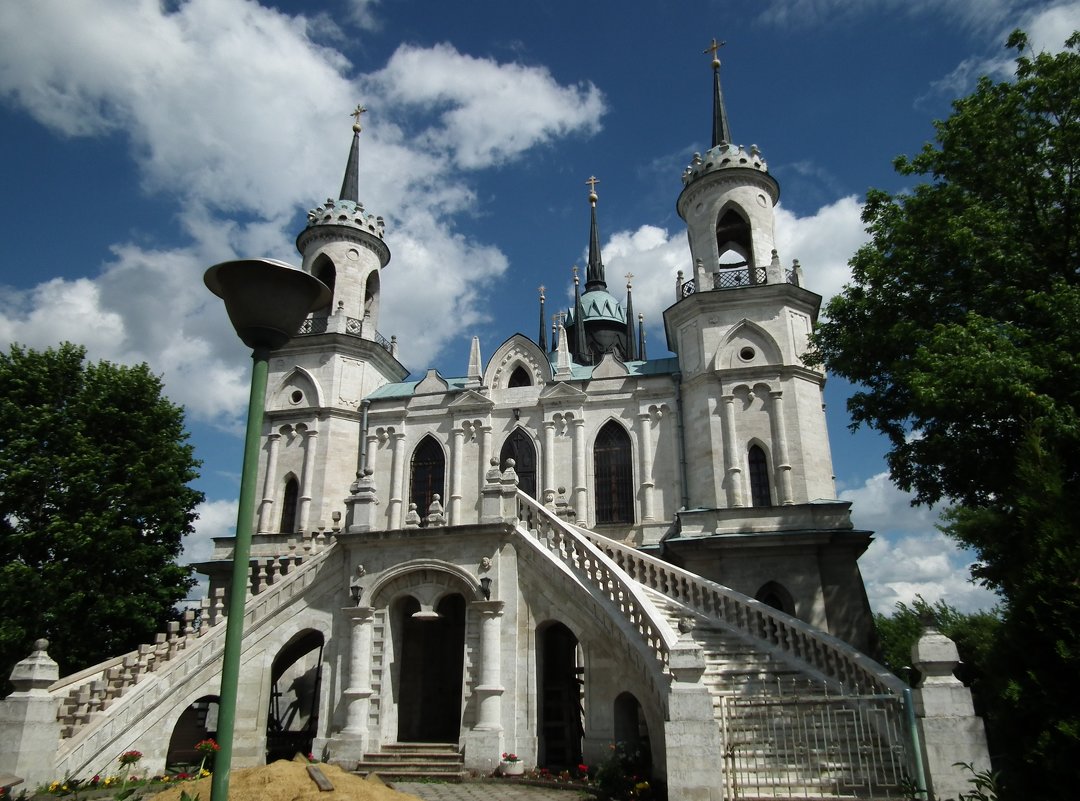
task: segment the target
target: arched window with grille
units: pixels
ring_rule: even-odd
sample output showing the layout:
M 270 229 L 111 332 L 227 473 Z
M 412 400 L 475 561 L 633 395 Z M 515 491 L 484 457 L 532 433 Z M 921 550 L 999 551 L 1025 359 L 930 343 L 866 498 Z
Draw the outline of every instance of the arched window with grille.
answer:
M 630 438 L 625 429 L 614 421 L 609 421 L 598 432 L 594 446 L 595 498 L 596 523 L 604 524 L 634 523 L 633 498 L 632 448 Z
M 299 491 L 299 484 L 295 476 L 290 474 L 286 479 L 282 496 L 281 513 L 279 528 L 279 533 L 296 533 L 297 527 L 297 511 Z
M 533 498 L 537 498 L 536 485 L 536 449 L 531 439 L 521 427 L 517 427 L 505 441 L 501 450 L 499 464 L 503 470 L 506 466 L 506 461 L 511 458 L 515 460 L 515 471 L 518 476 L 518 487 L 524 492 Z
M 759 445 L 754 445 L 749 448 L 748 455 L 748 472 L 751 492 L 752 506 L 757 507 L 764 507 L 772 505 L 768 466 L 766 456 L 763 449 Z
M 415 504 L 422 521 L 422 525 L 426 525 L 426 519 L 434 494 L 439 494 L 441 500 L 445 499 L 445 458 L 443 450 L 434 437 L 428 435 L 421 440 L 414 451 L 411 464 L 410 485 L 410 502 Z

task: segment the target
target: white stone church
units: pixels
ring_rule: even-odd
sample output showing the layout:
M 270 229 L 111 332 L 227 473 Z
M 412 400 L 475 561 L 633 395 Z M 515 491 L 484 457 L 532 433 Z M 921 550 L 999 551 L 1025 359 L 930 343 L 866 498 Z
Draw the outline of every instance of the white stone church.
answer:
M 901 682 L 873 661 L 874 625 L 857 563 L 872 535 L 851 525 L 848 502 L 837 500 L 822 398 L 825 375 L 802 362 L 821 301 L 797 263 L 785 269 L 774 247 L 774 209 L 780 190 L 759 150 L 732 143 L 714 57 L 712 146 L 685 168 L 676 207 L 687 228 L 694 270 L 677 281 L 663 319 L 671 356 L 649 359 L 630 289 L 612 294 L 599 245 L 595 183 L 590 190 L 589 261 L 572 307 L 549 315 L 541 294 L 538 331 L 512 334 L 485 362 L 475 339 L 465 375 L 410 377 L 379 329 L 382 270 L 391 269 L 392 234 L 358 199 L 359 130 L 356 126 L 340 196 L 311 211 L 297 242 L 303 268 L 332 289 L 332 303 L 271 358 L 237 717 L 236 767 L 308 750 L 342 764 L 404 777 L 422 771 L 491 773 L 503 752 L 515 752 L 531 767 L 558 769 L 602 761 L 617 741 L 638 752 L 640 767 L 674 799 L 785 797 L 903 797 L 902 784 L 922 774 L 940 792 L 950 791 L 944 765 L 975 759 L 981 724 L 960 701 L 937 730 L 934 703 L 920 690 L 911 713 L 924 743 L 914 747 Z M 139 650 L 60 680 L 42 647 L 22 667 L 23 685 L 5 703 L 45 709 L 24 739 L 56 744 L 50 776 L 106 774 L 122 751 L 140 749 L 150 771 L 193 758 L 193 743 L 214 732 L 232 539 L 223 537 L 202 569 L 211 579 L 201 610 Z M 21 750 L 0 754 L 16 771 Z M 939 683 L 963 696 L 947 670 Z

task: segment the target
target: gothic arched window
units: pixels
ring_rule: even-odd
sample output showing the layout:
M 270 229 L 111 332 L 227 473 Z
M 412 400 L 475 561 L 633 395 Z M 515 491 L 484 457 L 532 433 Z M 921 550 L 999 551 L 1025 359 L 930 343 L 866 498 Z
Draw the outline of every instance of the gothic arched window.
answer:
M 632 523 L 634 519 L 633 502 L 632 448 L 630 438 L 624 428 L 614 421 L 610 421 L 602 427 L 597 435 L 594 446 L 595 498 L 596 520 L 597 524 L 614 523 Z
M 756 599 L 769 606 L 791 615 L 795 615 L 795 604 L 790 592 L 782 585 L 774 581 L 769 581 L 759 589 L 756 595 Z
M 748 455 L 748 470 L 751 494 L 752 506 L 757 507 L 772 506 L 769 476 L 766 456 L 762 448 L 756 444 L 749 448 Z
M 531 439 L 520 427 L 516 427 L 504 443 L 500 453 L 500 467 L 504 469 L 506 465 L 506 460 L 511 458 L 515 460 L 515 471 L 518 476 L 518 487 L 524 492 L 533 498 L 537 498 L 536 485 L 536 450 Z
M 335 290 L 336 276 L 336 269 L 332 261 L 326 255 L 320 255 L 316 260 L 312 269 L 312 274 L 319 280 L 329 288 L 332 296 Z
M 434 494 L 439 494 L 441 499 L 445 498 L 444 484 L 445 478 L 445 460 L 443 449 L 431 435 L 424 437 L 414 451 L 411 464 L 410 491 L 410 502 L 415 504 L 422 521 L 422 525 L 426 525 L 426 519 Z
M 716 230 L 716 238 L 721 267 L 752 266 L 750 256 L 752 249 L 751 227 L 748 221 L 737 211 L 733 208 L 729 208 L 717 221 Z
M 295 476 L 289 475 L 286 480 L 282 497 L 281 514 L 279 529 L 279 533 L 297 533 L 297 511 L 299 491 L 299 484 Z
M 509 378 L 507 388 L 532 386 L 532 379 L 530 374 L 523 366 L 519 365 L 512 372 Z

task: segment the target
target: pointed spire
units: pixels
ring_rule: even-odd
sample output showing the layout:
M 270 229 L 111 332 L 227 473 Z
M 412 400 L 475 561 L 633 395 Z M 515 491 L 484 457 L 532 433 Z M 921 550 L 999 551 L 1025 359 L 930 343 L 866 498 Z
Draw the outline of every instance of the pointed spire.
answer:
M 581 301 L 580 283 L 577 265 L 573 265 L 573 271 L 575 292 L 574 325 L 575 340 L 574 345 L 574 354 L 580 364 L 588 364 L 589 362 L 586 344 L 583 307 Z
M 585 291 L 602 290 L 607 288 L 603 264 L 600 249 L 596 210 L 597 196 L 595 187 L 600 181 L 592 175 L 585 183 L 590 186 L 590 192 L 588 197 L 591 207 L 591 221 L 588 262 Z
M 713 85 L 713 114 L 711 147 L 715 147 L 722 143 L 731 143 L 731 134 L 724 104 L 719 72 L 721 63 L 718 57 L 718 49 L 727 43 L 713 39 L 710 46 L 703 53 L 712 53 Z
M 482 366 L 479 337 L 473 336 L 471 346 L 466 378 L 466 387 L 473 388 L 481 386 L 482 380 Z
M 627 273 L 625 277 L 627 281 L 626 286 L 627 293 L 626 298 L 625 314 L 626 318 L 626 338 L 627 346 L 626 361 L 632 361 L 637 360 L 637 337 L 635 332 L 632 295 L 632 285 L 633 273 Z
M 556 370 L 554 376 L 556 380 L 568 380 L 572 377 L 571 360 L 565 330 L 560 320 L 558 327 L 557 339 L 558 343 L 556 353 Z
M 642 361 L 647 361 L 646 344 L 646 334 L 644 322 L 644 317 L 643 313 L 638 313 L 639 352 L 639 359 Z
M 545 321 L 545 287 L 542 285 L 539 286 L 539 334 L 538 343 L 542 351 L 548 353 L 547 336 Z
M 351 114 L 354 119 L 353 130 L 354 134 L 347 162 L 346 170 L 340 192 L 339 199 L 359 203 L 358 170 L 359 133 L 361 132 L 360 118 L 367 110 L 362 104 L 358 104 L 356 108 Z

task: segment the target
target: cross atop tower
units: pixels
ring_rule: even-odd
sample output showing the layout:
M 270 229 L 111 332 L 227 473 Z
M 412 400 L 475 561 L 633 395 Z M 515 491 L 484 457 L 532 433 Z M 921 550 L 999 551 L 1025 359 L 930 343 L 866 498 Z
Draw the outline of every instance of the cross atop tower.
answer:
M 360 119 L 362 114 L 367 113 L 367 109 L 362 104 L 358 104 L 354 110 L 350 115 L 354 118 L 353 130 L 358 134 L 361 130 Z
M 724 41 L 718 41 L 715 37 L 711 39 L 711 45 L 702 52 L 707 55 L 711 52 L 713 58 L 712 61 L 712 65 L 714 69 L 719 68 L 720 64 L 717 51 L 727 43 Z
M 597 200 L 597 196 L 595 188 L 600 181 L 594 176 L 589 176 L 591 177 L 584 182 L 590 187 L 589 199 L 590 203 L 595 204 Z

